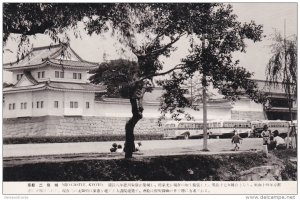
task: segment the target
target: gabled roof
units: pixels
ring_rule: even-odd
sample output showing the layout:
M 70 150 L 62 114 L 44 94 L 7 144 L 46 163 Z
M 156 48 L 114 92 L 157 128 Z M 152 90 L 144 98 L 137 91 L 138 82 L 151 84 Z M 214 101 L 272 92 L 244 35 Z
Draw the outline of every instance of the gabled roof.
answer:
M 21 78 L 13 87 L 21 87 L 33 85 L 37 85 L 38 83 L 31 74 L 30 72 L 26 71 L 25 71 L 23 76 Z
M 35 85 L 31 85 L 20 87 L 11 87 L 3 88 L 3 94 L 16 93 L 21 92 L 25 92 L 41 90 L 47 90 L 64 91 L 68 91 L 93 93 L 97 92 L 98 93 L 102 93 L 106 92 L 106 87 L 101 85 L 95 85 L 87 83 L 72 83 L 54 82 L 49 81 L 47 82 L 42 82 Z
M 13 63 L 4 64 L 4 69 L 9 71 L 30 69 L 44 67 L 48 65 L 70 68 L 83 68 L 89 70 L 98 67 L 98 63 L 89 62 L 84 60 L 76 54 L 72 48 L 66 44 L 62 43 L 57 45 L 34 48 L 22 59 Z
M 31 72 L 27 71 L 26 72 L 25 70 L 24 75 L 31 83 L 35 85 L 36 84 L 38 84 L 38 81 L 32 76 Z

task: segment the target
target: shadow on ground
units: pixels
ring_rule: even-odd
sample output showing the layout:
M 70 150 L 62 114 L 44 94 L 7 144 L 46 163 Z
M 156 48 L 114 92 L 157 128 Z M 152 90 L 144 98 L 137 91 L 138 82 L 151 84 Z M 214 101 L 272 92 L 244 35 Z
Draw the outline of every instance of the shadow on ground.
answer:
M 292 157 L 296 157 L 296 150 L 287 150 L 280 152 L 273 152 L 267 157 L 261 152 L 247 152 L 220 154 L 184 155 L 160 156 L 141 156 L 136 155 L 136 158 L 130 159 L 123 159 L 123 155 L 111 155 L 110 157 L 105 154 L 73 155 L 42 157 L 38 159 L 36 157 L 28 158 L 26 163 L 22 158 L 11 160 L 8 158 L 4 160 L 3 177 L 3 181 L 139 181 L 219 181 L 260 180 L 296 180 L 297 174 L 297 166 L 288 160 Z M 270 167 L 276 169 L 276 174 L 271 174 Z M 253 176 L 253 173 L 260 174 L 265 173 L 267 170 L 267 174 Z M 190 151 L 188 148 L 184 151 Z

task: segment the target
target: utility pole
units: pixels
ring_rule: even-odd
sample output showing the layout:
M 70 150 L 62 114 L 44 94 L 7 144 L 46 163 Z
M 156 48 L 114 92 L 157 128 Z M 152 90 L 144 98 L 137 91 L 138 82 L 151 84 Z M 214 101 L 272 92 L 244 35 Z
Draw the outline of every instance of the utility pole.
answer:
M 207 147 L 207 138 L 208 140 L 207 133 L 207 105 L 206 92 L 207 82 L 205 72 L 203 69 L 202 85 L 203 89 L 202 88 L 203 108 L 203 151 L 209 151 Z M 205 38 L 203 34 L 202 47 L 202 54 L 205 49 Z
M 193 77 L 191 77 L 191 105 L 193 105 Z

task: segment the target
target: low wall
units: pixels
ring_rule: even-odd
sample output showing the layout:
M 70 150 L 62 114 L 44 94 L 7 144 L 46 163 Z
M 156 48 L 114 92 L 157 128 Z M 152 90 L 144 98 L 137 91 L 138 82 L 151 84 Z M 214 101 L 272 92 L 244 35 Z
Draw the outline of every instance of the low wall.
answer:
M 3 122 L 3 138 L 20 137 L 36 137 L 59 136 L 81 136 L 114 135 L 125 135 L 125 127 L 126 121 L 130 118 L 104 117 L 72 117 L 50 116 L 45 116 L 41 117 L 24 118 L 4 119 Z M 152 134 L 163 134 L 163 128 L 157 125 L 157 119 L 152 119 L 146 118 L 139 121 L 135 129 L 135 135 Z

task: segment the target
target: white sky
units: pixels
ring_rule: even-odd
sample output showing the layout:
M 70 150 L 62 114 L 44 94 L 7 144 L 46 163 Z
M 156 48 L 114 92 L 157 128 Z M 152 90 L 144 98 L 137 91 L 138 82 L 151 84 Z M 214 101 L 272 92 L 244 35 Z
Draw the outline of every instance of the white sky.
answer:
M 265 37 L 262 42 L 254 43 L 247 40 L 247 46 L 246 53 L 236 53 L 235 58 L 240 60 L 240 65 L 255 73 L 254 78 L 259 79 L 265 79 L 265 67 L 270 57 L 270 48 L 267 46 L 271 44 L 270 38 L 270 34 L 274 33 L 274 29 L 277 29 L 282 35 L 284 28 L 284 21 L 286 18 L 286 35 L 289 36 L 293 34 L 297 34 L 297 3 L 230 3 L 233 5 L 234 13 L 238 15 L 238 20 L 242 22 L 249 22 L 253 19 L 258 24 L 262 24 Z M 70 45 L 83 59 L 95 62 L 102 62 L 104 53 L 106 54 L 108 60 L 122 57 L 122 53 L 120 53 L 120 46 L 108 33 L 104 36 L 95 35 L 89 36 L 82 33 L 82 39 L 71 37 Z M 164 60 L 165 64 L 165 69 L 173 66 L 179 63 L 181 58 L 182 58 L 188 53 L 187 48 L 188 48 L 187 39 L 182 39 L 176 43 L 178 50 L 172 53 L 171 57 Z M 16 60 L 17 42 L 9 41 L 4 49 L 3 59 L 4 63 L 12 62 Z M 31 41 L 35 47 L 42 46 L 46 46 L 53 42 L 46 36 L 41 35 L 37 35 L 37 37 Z M 11 82 L 11 73 L 3 72 L 3 81 Z M 9 49 L 13 52 L 6 51 L 5 49 Z

